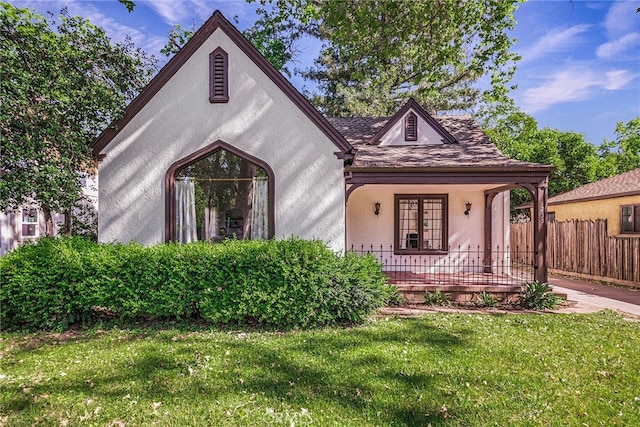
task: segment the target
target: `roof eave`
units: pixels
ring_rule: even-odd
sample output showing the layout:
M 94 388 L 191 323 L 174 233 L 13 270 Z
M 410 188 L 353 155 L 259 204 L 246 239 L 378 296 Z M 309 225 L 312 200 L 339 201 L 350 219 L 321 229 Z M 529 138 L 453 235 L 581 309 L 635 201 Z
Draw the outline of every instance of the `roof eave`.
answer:
M 409 184 L 413 185 L 426 184 L 435 184 L 439 185 L 452 184 L 513 184 L 518 185 L 535 183 L 539 184 L 547 181 L 550 173 L 549 168 L 462 168 L 456 167 L 420 168 L 359 168 L 346 166 L 345 171 L 345 182 L 349 184 Z
M 350 166 L 344 169 L 349 172 L 370 173 L 385 173 L 389 174 L 400 173 L 449 173 L 447 172 L 456 173 L 462 170 L 466 173 L 472 172 L 479 173 L 487 173 L 522 172 L 537 172 L 549 174 L 556 169 L 555 166 L 534 164 L 525 166 L 477 166 L 473 165 L 449 166 L 399 167 L 366 167 Z
M 549 205 L 559 205 L 584 202 L 601 200 L 640 195 L 640 191 L 631 191 L 629 192 L 625 192 L 595 196 L 579 198 L 577 198 L 566 200 L 555 201 L 550 198 L 548 202 Z

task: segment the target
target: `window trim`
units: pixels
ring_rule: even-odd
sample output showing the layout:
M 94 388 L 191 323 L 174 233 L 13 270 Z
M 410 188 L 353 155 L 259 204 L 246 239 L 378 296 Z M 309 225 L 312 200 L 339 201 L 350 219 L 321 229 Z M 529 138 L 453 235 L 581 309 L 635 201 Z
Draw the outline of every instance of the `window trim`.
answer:
M 425 255 L 434 255 L 449 254 L 448 238 L 448 194 L 394 194 L 394 254 L 401 255 L 405 254 L 410 255 L 420 254 Z M 419 198 L 418 203 L 420 207 L 418 210 L 418 223 L 423 224 L 423 211 L 422 207 L 425 199 L 440 199 L 442 202 L 442 245 L 443 249 L 434 250 L 424 249 L 420 247 L 423 243 L 423 227 L 418 227 L 418 249 L 414 250 L 408 249 L 401 249 L 400 244 L 400 226 L 399 222 L 400 214 L 400 200 L 412 198 Z
M 640 224 L 635 224 L 636 211 L 640 211 L 640 204 L 632 204 L 628 205 L 620 205 L 620 234 L 640 234 Z M 631 208 L 632 229 L 631 231 L 623 231 L 624 217 L 623 212 L 624 208 Z M 638 231 L 633 230 L 637 227 Z
M 228 84 L 228 54 L 220 46 L 210 53 L 209 58 L 209 84 L 209 99 L 210 103 L 226 103 L 229 101 Z M 220 72 L 223 75 L 219 76 L 216 70 L 216 59 L 219 55 L 222 56 L 222 68 Z M 216 87 L 216 81 L 218 78 L 222 78 L 222 95 L 217 94 Z
M 268 227 L 269 227 L 268 236 L 269 240 L 275 236 L 275 174 L 269 165 L 265 162 L 235 147 L 220 140 L 215 142 L 199 150 L 172 164 L 167 171 L 165 178 L 165 224 L 164 241 L 168 243 L 176 241 L 175 217 L 176 213 L 175 187 L 176 173 L 185 167 L 202 159 L 222 149 L 251 162 L 264 169 L 267 175 L 268 181 L 268 196 L 269 210 Z
M 20 220 L 20 237 L 21 241 L 26 240 L 31 240 L 38 239 L 40 236 L 39 227 L 40 223 L 39 218 L 39 212 L 37 208 L 23 208 L 19 210 Z M 32 210 L 36 212 L 35 218 L 35 222 L 26 222 L 22 219 L 24 219 L 24 211 L 32 211 Z M 29 235 L 24 236 L 23 229 L 23 225 L 35 225 L 35 233 L 33 236 Z

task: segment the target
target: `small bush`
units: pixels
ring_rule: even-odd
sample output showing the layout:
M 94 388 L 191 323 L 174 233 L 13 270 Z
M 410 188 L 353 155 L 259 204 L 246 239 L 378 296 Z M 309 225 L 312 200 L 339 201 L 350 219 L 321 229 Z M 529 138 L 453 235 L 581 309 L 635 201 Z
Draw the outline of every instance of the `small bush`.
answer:
M 425 297 L 425 304 L 429 305 L 446 306 L 451 305 L 449 294 L 443 293 L 438 289 L 436 289 L 432 292 L 426 291 L 424 295 Z
M 499 299 L 492 294 L 485 291 L 482 291 L 477 297 L 475 302 L 476 306 L 481 307 L 496 307 L 500 301 Z
M 381 270 L 379 262 L 374 255 L 368 254 L 360 256 L 352 252 L 347 252 L 344 256 L 336 258 L 336 265 L 330 276 L 330 287 L 324 288 L 321 296 L 324 316 L 330 315 L 335 317 L 335 321 L 342 324 L 361 323 L 365 320 L 366 316 L 374 310 L 385 305 L 389 297 L 389 288 L 386 284 L 387 280 Z
M 86 280 L 96 273 L 90 261 L 92 252 L 97 249 L 96 245 L 81 238 L 63 239 L 42 238 L 35 244 L 26 244 L 0 258 L 0 320 L 3 329 L 15 328 L 40 329 L 65 329 L 72 323 L 91 321 L 91 306 L 98 304 L 99 292 Z
M 547 283 L 541 283 L 537 281 L 533 281 L 533 282 L 526 284 L 519 297 L 519 305 L 524 308 L 537 310 L 548 309 L 553 309 L 557 307 L 561 299 L 557 295 L 553 294 L 551 285 Z
M 172 319 L 194 318 L 216 323 L 257 324 L 273 328 L 305 328 L 329 325 L 361 323 L 371 311 L 384 305 L 390 297 L 390 291 L 378 262 L 373 256 L 358 256 L 351 253 L 341 256 L 334 254 L 322 242 L 293 239 L 278 241 L 246 241 L 230 240 L 219 244 L 195 243 L 185 245 L 169 244 L 147 247 L 134 244 L 99 244 L 77 238 L 41 239 L 37 244 L 25 245 L 0 258 L 0 321 L 3 329 L 62 330 L 77 323 L 91 324 L 107 312 L 117 322 L 167 318 Z
M 400 291 L 397 286 L 389 285 L 388 287 L 387 306 L 399 306 L 403 305 L 406 301 L 405 297 Z

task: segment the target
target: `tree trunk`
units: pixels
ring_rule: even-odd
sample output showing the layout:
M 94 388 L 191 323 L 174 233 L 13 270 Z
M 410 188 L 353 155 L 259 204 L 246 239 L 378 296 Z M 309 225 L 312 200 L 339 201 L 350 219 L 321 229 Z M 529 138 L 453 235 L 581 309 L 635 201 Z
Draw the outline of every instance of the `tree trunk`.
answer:
M 48 205 L 44 205 L 41 207 L 44 215 L 45 221 L 45 235 L 48 237 L 54 237 L 55 235 L 54 225 L 53 221 L 52 214 L 50 207 Z
M 72 235 L 72 210 L 68 209 L 65 214 L 65 218 L 64 227 L 65 233 L 68 237 Z

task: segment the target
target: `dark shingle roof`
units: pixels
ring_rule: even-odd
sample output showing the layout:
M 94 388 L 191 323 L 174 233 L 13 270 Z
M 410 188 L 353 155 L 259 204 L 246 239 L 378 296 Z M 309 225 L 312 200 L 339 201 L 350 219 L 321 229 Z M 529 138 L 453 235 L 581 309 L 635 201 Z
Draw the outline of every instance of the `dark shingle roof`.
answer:
M 358 146 L 368 143 L 383 126 L 391 119 L 387 117 L 352 117 L 348 118 L 328 117 L 327 119 L 332 126 L 353 146 Z
M 351 168 L 417 168 L 421 167 L 464 168 L 476 168 L 480 167 L 499 168 L 537 168 L 546 166 L 508 158 L 503 155 L 477 124 L 472 116 L 451 116 L 433 116 L 438 123 L 454 136 L 457 142 L 439 145 L 389 146 L 369 145 L 368 143 L 376 134 L 391 118 L 380 117 L 372 118 L 328 118 L 329 123 L 352 145 L 358 150 Z
M 602 199 L 629 195 L 640 194 L 640 167 L 631 171 L 587 184 L 570 191 L 549 198 L 548 204 L 558 204 L 584 200 Z

